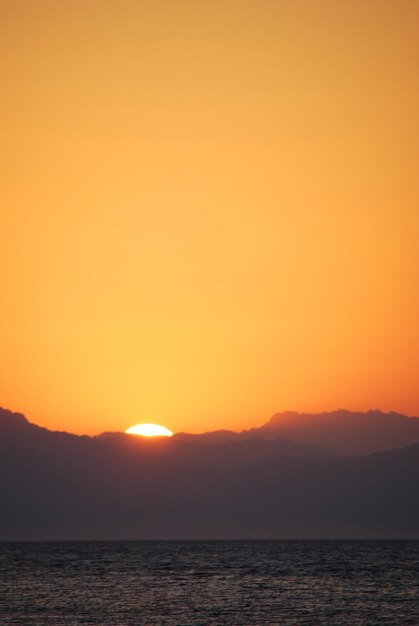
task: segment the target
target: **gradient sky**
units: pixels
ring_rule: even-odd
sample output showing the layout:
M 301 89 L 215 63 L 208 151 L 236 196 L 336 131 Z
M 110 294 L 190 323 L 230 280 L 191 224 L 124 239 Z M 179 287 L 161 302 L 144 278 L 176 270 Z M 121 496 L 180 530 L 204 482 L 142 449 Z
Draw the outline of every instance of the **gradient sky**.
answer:
M 121 430 L 140 421 L 161 423 L 175 431 L 197 432 L 219 428 L 239 429 L 263 423 L 277 410 L 383 409 L 419 415 L 419 208 L 418 204 L 419 4 L 416 0 L 59 0 L 0 0 L 0 50 L 2 59 L 0 248 L 1 310 L 0 343 L 0 405 L 17 410 L 39 425 L 81 433 Z

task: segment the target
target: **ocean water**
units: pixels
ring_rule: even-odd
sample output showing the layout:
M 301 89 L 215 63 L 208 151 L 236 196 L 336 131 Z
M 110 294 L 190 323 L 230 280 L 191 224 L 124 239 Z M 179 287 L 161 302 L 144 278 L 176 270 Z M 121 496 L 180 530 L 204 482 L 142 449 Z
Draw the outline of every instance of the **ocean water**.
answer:
M 0 543 L 0 625 L 113 625 L 186 625 L 248 626 L 269 625 L 341 625 L 414 626 L 419 624 L 419 542 L 377 541 L 246 541 L 170 542 L 135 542 Z

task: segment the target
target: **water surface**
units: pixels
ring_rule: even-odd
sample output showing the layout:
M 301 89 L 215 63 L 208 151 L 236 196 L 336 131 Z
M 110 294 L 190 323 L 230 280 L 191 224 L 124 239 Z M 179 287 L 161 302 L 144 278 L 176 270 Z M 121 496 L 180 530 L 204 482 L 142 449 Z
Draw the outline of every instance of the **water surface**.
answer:
M 414 626 L 419 624 L 419 542 L 372 541 L 248 541 L 168 542 L 135 542 L 0 543 L 0 623 L 6 625 L 109 625 L 222 626 L 277 625 L 286 626 L 341 625 Z

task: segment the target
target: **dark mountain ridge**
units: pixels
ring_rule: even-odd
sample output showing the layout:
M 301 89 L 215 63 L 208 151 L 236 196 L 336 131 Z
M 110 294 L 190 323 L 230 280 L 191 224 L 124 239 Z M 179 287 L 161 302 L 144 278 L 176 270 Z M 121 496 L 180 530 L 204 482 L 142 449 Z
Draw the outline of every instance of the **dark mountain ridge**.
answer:
M 277 440 L 278 447 L 281 439 L 283 443 L 283 450 L 276 451 L 304 456 L 322 456 L 334 453 L 347 456 L 358 456 L 371 453 L 405 447 L 419 443 L 419 418 L 406 416 L 395 412 L 386 413 L 376 410 L 363 413 L 344 410 L 315 414 L 309 413 L 285 412 L 276 414 L 264 425 L 239 432 L 224 430 L 213 431 L 200 434 L 178 433 L 164 444 L 172 448 L 189 443 L 200 444 L 225 444 L 229 442 L 242 442 L 249 439 L 266 440 Z M 0 408 L 0 436 L 4 429 L 17 431 L 21 429 L 31 430 L 33 434 L 48 436 L 78 437 L 69 433 L 48 430 L 31 423 L 21 414 Z M 103 433 L 95 437 L 81 436 L 87 439 L 96 440 L 123 441 L 128 438 L 124 433 Z
M 340 454 L 348 456 L 358 456 L 371 453 L 405 447 L 419 443 L 419 418 L 407 416 L 393 412 L 385 413 L 378 410 L 374 410 L 363 413 L 344 410 L 314 414 L 310 413 L 285 412 L 276 414 L 264 425 L 237 433 L 224 430 L 210 432 L 198 435 L 182 434 L 175 435 L 187 441 L 201 440 L 211 443 L 218 443 L 224 441 L 236 441 L 256 437 L 267 439 L 282 437 L 300 444 L 315 444 L 331 449 Z
M 345 455 L 361 455 L 404 447 L 419 443 L 419 418 L 402 415 L 395 412 L 384 413 L 378 410 L 374 410 L 363 413 L 341 410 L 318 414 L 287 412 L 275 414 L 268 423 L 258 430 L 270 436 L 281 436 L 289 438 L 298 443 L 316 443 L 333 449 Z
M 247 434 L 243 439 L 214 443 L 177 437 L 148 440 L 118 433 L 99 437 L 82 437 L 40 428 L 28 422 L 23 416 L 2 410 L 0 414 L 0 540 L 88 539 L 307 538 L 419 538 L 419 500 L 418 495 L 419 445 L 355 458 L 342 458 L 320 447 L 299 445 L 278 437 L 263 439 Z

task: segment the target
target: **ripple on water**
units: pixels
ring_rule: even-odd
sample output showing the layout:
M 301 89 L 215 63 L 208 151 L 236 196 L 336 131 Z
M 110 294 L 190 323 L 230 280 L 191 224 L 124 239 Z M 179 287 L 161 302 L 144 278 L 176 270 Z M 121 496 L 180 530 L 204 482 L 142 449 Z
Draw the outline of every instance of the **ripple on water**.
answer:
M 249 624 L 290 626 L 380 624 L 398 626 L 419 624 L 419 542 L 260 541 L 214 542 L 108 542 L 0 543 L 0 623 L 6 625 L 110 625 L 114 626 L 147 625 L 227 625 L 244 626 Z

